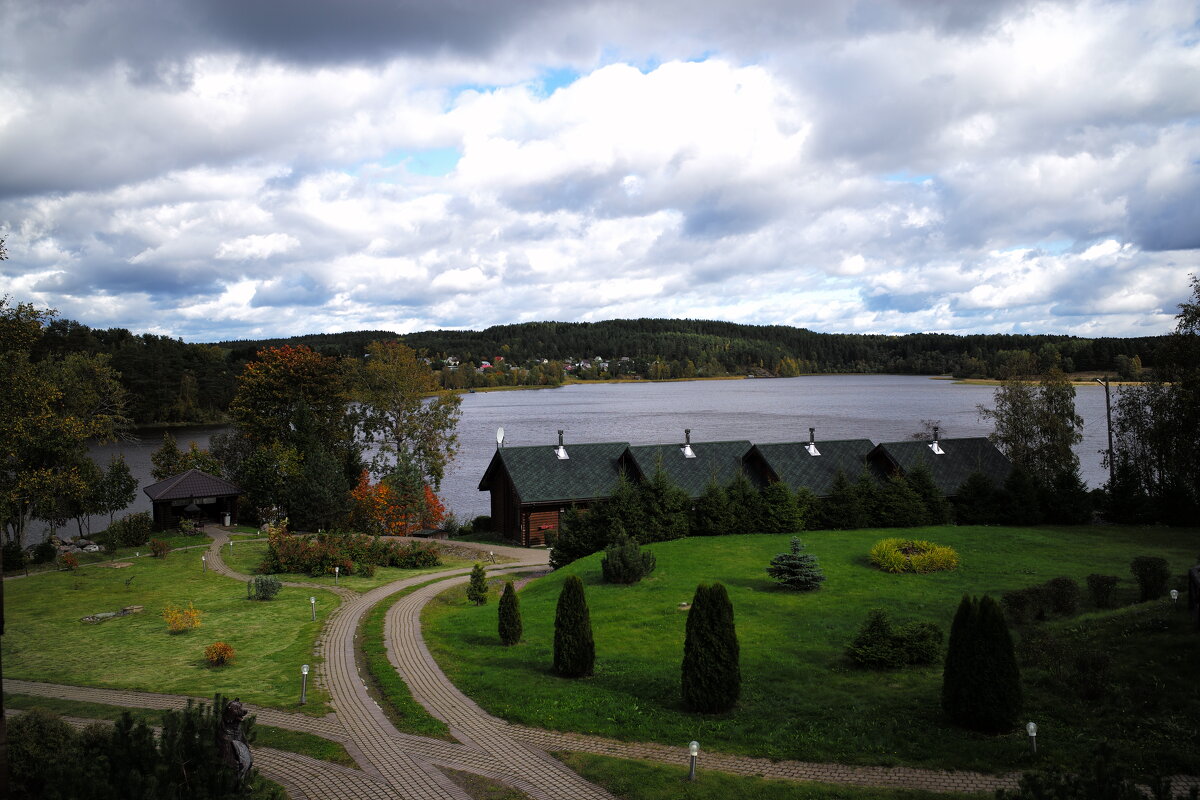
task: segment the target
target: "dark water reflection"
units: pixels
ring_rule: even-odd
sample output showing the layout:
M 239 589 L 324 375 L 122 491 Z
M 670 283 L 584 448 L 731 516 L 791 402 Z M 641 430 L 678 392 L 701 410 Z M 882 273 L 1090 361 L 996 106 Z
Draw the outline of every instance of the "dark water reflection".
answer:
M 691 428 L 694 442 L 743 439 L 758 443 L 806 440 L 808 427 L 816 427 L 818 439 L 866 438 L 878 442 L 905 439 L 922 428 L 921 420 L 940 420 L 944 438 L 987 435 L 991 427 L 978 419 L 976 406 L 991 404 L 994 388 L 912 376 L 850 376 L 838 375 L 785 379 L 574 385 L 551 390 L 491 392 L 465 395 L 459 433 L 462 448 L 442 487 L 448 507 L 464 520 L 488 512 L 488 496 L 475 488 L 495 449 L 496 428 L 505 427 L 507 446 L 554 444 L 557 430 L 564 429 L 567 442 L 625 441 L 638 444 L 682 441 L 684 428 Z M 1085 481 L 1095 488 L 1106 481 L 1098 453 L 1106 447 L 1104 398 L 1101 386 L 1078 387 L 1075 406 L 1085 421 L 1083 441 L 1077 448 Z M 162 441 L 162 429 L 139 430 L 138 441 L 95 447 L 92 455 L 103 467 L 113 452 L 123 452 L 141 487 L 152 483 L 150 456 Z M 192 439 L 203 448 L 221 427 L 171 429 L 183 448 Z M 140 490 L 133 510 L 149 510 L 149 502 Z

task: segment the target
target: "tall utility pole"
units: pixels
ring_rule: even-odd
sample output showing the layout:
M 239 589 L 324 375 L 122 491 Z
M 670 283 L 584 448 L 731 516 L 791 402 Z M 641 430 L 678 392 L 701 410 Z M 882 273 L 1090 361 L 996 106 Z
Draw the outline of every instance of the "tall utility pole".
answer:
M 1109 488 L 1109 492 L 1113 489 L 1115 484 L 1114 473 L 1113 447 L 1112 430 L 1110 388 L 1109 377 L 1105 375 L 1104 379 L 1098 378 L 1093 379 L 1098 383 L 1104 386 L 1105 394 L 1108 444 L 1107 457 L 1110 477 Z

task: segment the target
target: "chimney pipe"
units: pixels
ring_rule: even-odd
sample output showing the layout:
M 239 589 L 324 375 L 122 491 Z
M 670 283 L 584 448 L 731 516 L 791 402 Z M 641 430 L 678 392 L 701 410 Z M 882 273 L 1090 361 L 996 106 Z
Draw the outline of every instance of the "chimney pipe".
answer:
M 689 444 L 690 446 L 690 437 L 691 429 L 685 429 L 685 444 Z
M 815 444 L 815 430 L 814 426 L 809 428 L 810 438 L 810 444 Z
M 938 443 L 939 439 L 939 427 L 934 425 L 933 430 L 933 441 Z
M 558 435 L 558 443 L 560 448 L 564 446 L 564 431 L 560 429 L 557 431 Z

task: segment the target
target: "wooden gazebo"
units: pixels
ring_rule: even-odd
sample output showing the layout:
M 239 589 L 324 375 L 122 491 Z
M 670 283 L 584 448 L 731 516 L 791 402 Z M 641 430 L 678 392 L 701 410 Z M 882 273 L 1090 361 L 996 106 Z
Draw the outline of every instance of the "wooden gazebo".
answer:
M 238 486 L 221 478 L 193 469 L 189 470 L 146 487 L 143 490 L 150 499 L 153 507 L 153 526 L 156 531 L 174 527 L 184 518 L 210 522 L 223 522 L 225 513 L 230 516 L 230 524 L 237 524 L 238 499 L 242 492 Z

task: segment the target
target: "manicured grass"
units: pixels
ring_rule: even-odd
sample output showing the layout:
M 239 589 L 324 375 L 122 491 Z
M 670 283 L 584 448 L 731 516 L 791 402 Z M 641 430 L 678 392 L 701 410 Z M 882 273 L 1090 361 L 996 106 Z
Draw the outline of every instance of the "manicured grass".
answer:
M 128 708 L 95 703 L 37 696 L 4 693 L 4 708 L 21 709 L 42 708 L 60 715 L 92 719 L 114 721 L 127 711 L 136 720 L 145 721 L 148 725 L 157 726 L 162 725 L 162 712 L 154 709 Z M 308 733 L 259 724 L 254 724 L 255 745 L 297 753 L 321 760 L 354 768 L 358 766 L 342 744 Z
M 359 657 L 360 672 L 370 693 L 396 728 L 403 732 L 451 741 L 455 741 L 445 723 L 429 714 L 423 706 L 414 699 L 405 682 L 388 659 L 383 633 L 386 614 L 391 607 L 406 595 L 427 583 L 408 588 L 377 603 L 361 620 L 356 641 Z
M 754 798 L 758 800 L 978 800 L 990 796 L 985 794 L 942 793 L 897 789 L 867 788 L 810 782 L 799 782 L 739 776 L 703 769 L 703 756 L 698 763 L 697 777 L 694 782 L 687 781 L 687 765 L 673 766 L 648 761 L 626 760 L 584 753 L 559 753 L 552 754 L 586 779 L 603 787 L 622 800 L 728 800 L 732 798 Z
M 339 602 L 333 594 L 318 591 L 318 621 L 310 622 L 309 589 L 285 588 L 269 602 L 248 601 L 244 584 L 201 569 L 201 550 L 175 551 L 165 559 L 140 558 L 124 569 L 93 567 L 71 573 L 57 572 L 5 582 L 6 630 L 2 638 L 4 674 L 13 678 L 210 697 L 218 691 L 260 705 L 319 714 L 327 713 L 328 694 L 310 683 L 307 706 L 299 706 L 300 664 L 314 662 L 312 651 L 322 620 Z M 190 602 L 203 612 L 202 627 L 177 635 L 170 635 L 160 613 L 169 603 L 184 606 Z M 235 647 L 236 661 L 221 668 L 209 668 L 202 654 L 205 646 L 221 640 Z M 91 625 L 79 622 L 83 616 L 141 604 L 145 611 Z
M 505 648 L 497 641 L 494 603 L 478 608 L 466 604 L 461 591 L 450 590 L 426 607 L 426 640 L 438 662 L 456 684 L 489 711 L 511 721 L 539 727 L 677 744 L 696 739 L 709 749 L 777 758 L 989 770 L 1021 769 L 1031 765 L 1023 732 L 987 737 L 949 727 L 940 711 L 941 666 L 880 673 L 854 670 L 842 654 L 870 609 L 885 606 L 897 621 L 925 620 L 947 630 L 962 593 L 998 595 L 1064 574 L 1081 582 L 1093 571 L 1122 577 L 1121 594 L 1127 600 L 1135 594 L 1128 564 L 1135 555 L 1163 555 L 1177 575 L 1191 565 L 1200 540 L 1197 530 L 1097 527 L 1072 528 L 939 527 L 903 532 L 956 548 L 962 560 L 958 570 L 923 575 L 882 573 L 868 564 L 869 546 L 896 531 L 813 532 L 802 535 L 807 551 L 818 557 L 828 579 L 818 592 L 799 594 L 775 588 L 764 571 L 772 556 L 787 549 L 787 536 L 748 535 L 684 540 L 653 545 L 659 568 L 647 579 L 631 587 L 602 584 L 597 554 L 535 582 L 520 593 L 525 635 L 522 645 Z M 738 707 L 728 715 L 702 716 L 683 711 L 679 699 L 679 675 L 686 617 L 677 604 L 691 600 L 697 583 L 723 581 L 733 601 L 741 648 L 742 694 Z M 1116 731 L 1096 722 L 1095 701 L 1066 700 L 1028 680 L 1025 717 L 1040 721 L 1039 749 L 1044 756 L 1078 762 L 1102 737 L 1120 735 L 1113 745 L 1133 762 L 1193 774 L 1200 771 L 1200 746 L 1164 753 L 1133 733 L 1134 723 Z M 579 574 L 586 583 L 597 652 L 595 677 L 568 681 L 551 674 L 554 607 L 564 577 Z M 1194 664 L 1200 659 L 1200 638 L 1181 631 L 1155 642 L 1156 653 L 1136 645 L 1121 655 L 1120 675 L 1133 676 L 1167 659 Z M 1158 691 L 1170 690 L 1154 715 L 1136 721 L 1147 730 L 1165 719 L 1200 717 L 1200 697 L 1165 683 Z M 1075 622 L 1057 623 L 1067 636 Z
M 460 788 L 473 800 L 530 800 L 529 795 L 499 782 L 473 773 L 455 770 L 445 767 L 441 767 L 441 771 L 456 785 Z
M 395 581 L 457 568 L 469 567 L 474 561 L 453 556 L 442 552 L 442 566 L 419 569 L 402 569 L 390 567 L 377 568 L 375 574 L 370 578 L 357 575 L 339 576 L 336 582 L 338 586 L 362 593 Z M 244 544 L 238 543 L 231 549 L 227 544 L 222 550 L 222 559 L 233 569 L 246 575 L 255 575 L 267 552 L 267 541 L 256 541 Z M 315 577 L 293 573 L 281 573 L 276 576 L 285 581 L 311 584 L 315 586 L 334 586 L 334 575 Z

